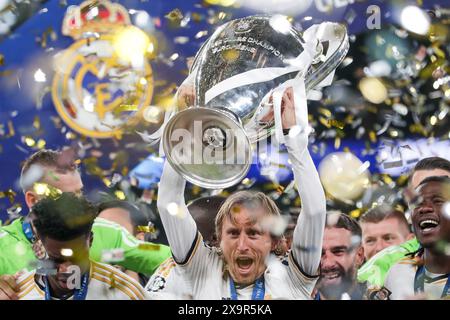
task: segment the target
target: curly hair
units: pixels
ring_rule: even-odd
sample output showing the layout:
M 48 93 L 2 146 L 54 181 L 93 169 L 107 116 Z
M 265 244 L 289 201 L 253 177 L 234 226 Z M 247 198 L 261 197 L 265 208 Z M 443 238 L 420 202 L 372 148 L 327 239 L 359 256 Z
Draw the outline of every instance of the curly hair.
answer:
M 98 212 L 98 208 L 87 200 L 72 193 L 63 193 L 57 198 L 48 197 L 41 200 L 32 207 L 31 214 L 33 224 L 40 238 L 46 237 L 61 241 L 68 241 L 90 233 L 93 224 Z

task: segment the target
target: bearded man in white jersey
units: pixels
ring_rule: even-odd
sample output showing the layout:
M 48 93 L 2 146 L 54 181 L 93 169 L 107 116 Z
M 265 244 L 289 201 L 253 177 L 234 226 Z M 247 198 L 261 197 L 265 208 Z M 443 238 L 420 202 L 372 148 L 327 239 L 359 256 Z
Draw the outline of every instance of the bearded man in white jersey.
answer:
M 281 239 L 270 233 L 270 220 L 279 217 L 280 213 L 274 202 L 264 194 L 247 191 L 240 191 L 230 196 L 221 207 L 215 221 L 216 231 L 219 247 L 209 247 L 205 245 L 186 206 L 184 198 L 185 180 L 166 162 L 159 188 L 158 208 L 176 263 L 184 269 L 184 275 L 191 284 L 194 299 L 250 299 L 254 300 L 271 299 L 310 299 L 311 293 L 318 278 L 322 241 L 325 224 L 326 208 L 325 195 L 315 167 L 307 148 L 308 137 L 304 129 L 297 134 L 289 134 L 289 129 L 296 125 L 296 120 L 292 88 L 286 90 L 282 100 L 282 121 L 287 149 L 294 173 L 295 180 L 302 202 L 302 208 L 293 237 L 292 250 L 283 261 L 274 254 L 280 246 Z M 170 214 L 176 205 L 177 216 Z

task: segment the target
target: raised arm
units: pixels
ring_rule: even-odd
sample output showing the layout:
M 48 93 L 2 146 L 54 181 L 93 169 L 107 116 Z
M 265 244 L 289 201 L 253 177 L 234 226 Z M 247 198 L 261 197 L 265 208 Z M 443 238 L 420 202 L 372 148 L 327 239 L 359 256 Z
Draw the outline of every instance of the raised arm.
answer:
M 308 143 L 308 136 L 304 129 L 299 127 L 293 128 L 297 125 L 306 127 L 308 120 L 301 117 L 307 117 L 307 112 L 301 112 L 296 118 L 294 96 L 292 88 L 288 88 L 283 95 L 282 108 L 282 119 L 283 129 L 291 129 L 290 134 L 285 136 L 285 143 L 288 151 L 294 174 L 295 183 L 301 199 L 302 207 L 293 236 L 292 249 L 292 254 L 295 262 L 303 273 L 309 276 L 313 277 L 318 275 L 318 269 L 320 264 L 321 252 L 326 215 L 326 198 L 315 166 L 312 160 L 307 147 Z M 298 107 L 305 108 L 308 106 L 304 105 Z M 301 131 L 295 135 L 295 131 Z M 297 121 L 303 122 L 297 124 Z
M 184 263 L 188 257 L 191 249 L 197 236 L 197 227 L 187 208 L 184 197 L 184 193 L 186 181 L 172 167 L 166 160 L 161 178 L 159 187 L 157 205 L 161 218 L 174 258 L 177 263 Z
M 293 257 L 302 271 L 310 276 L 317 276 L 321 257 L 321 250 L 325 225 L 326 213 L 326 200 L 323 188 L 314 164 L 307 148 L 307 135 L 303 133 L 295 137 L 286 137 L 286 144 L 294 174 L 295 182 L 301 199 L 302 207 L 293 235 L 292 250 Z

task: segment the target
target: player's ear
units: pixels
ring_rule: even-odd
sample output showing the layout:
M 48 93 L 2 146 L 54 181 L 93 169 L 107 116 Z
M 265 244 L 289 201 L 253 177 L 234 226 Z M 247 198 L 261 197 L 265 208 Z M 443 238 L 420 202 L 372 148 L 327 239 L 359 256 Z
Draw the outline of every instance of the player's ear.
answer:
M 25 201 L 28 208 L 32 208 L 38 201 L 39 200 L 37 196 L 34 192 L 30 191 L 26 191 L 25 194 Z
M 356 255 L 356 259 L 355 263 L 357 268 L 358 268 L 363 264 L 365 259 L 364 254 L 364 250 L 363 246 L 360 246 L 357 250 Z

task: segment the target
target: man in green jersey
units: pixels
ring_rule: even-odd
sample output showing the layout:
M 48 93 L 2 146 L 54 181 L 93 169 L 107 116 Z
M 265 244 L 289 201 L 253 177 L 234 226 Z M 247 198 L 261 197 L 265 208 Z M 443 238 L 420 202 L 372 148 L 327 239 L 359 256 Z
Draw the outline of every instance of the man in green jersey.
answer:
M 414 238 L 400 245 L 389 247 L 377 253 L 360 268 L 358 272 L 358 281 L 363 282 L 367 281 L 371 285 L 377 287 L 382 287 L 386 276 L 390 268 L 406 255 L 414 252 L 419 249 L 419 243 L 416 238 Z M 409 178 L 408 189 L 415 190 L 424 179 L 431 176 L 446 176 L 450 177 L 450 161 L 439 157 L 431 157 L 420 160 L 415 166 Z
M 73 156 L 69 152 L 63 151 L 41 150 L 32 155 L 23 165 L 20 182 L 24 193 L 26 205 L 30 208 L 43 197 L 62 192 L 71 192 L 81 194 L 83 186 L 80 175 L 74 162 Z M 127 269 L 148 274 L 152 274 L 164 260 L 170 256 L 170 250 L 168 246 L 144 243 L 135 238 L 120 225 L 97 217 L 92 228 L 94 238 L 90 252 L 90 258 L 94 261 L 101 261 L 104 250 L 119 249 L 123 250 L 123 260 L 116 263 Z M 31 224 L 26 217 L 15 220 L 8 226 L 0 227 L 0 299 L 15 299 L 15 278 L 11 276 L 21 271 L 34 269 L 33 263 L 37 261 L 36 254 L 39 258 L 39 242 L 35 240 L 33 229 Z

